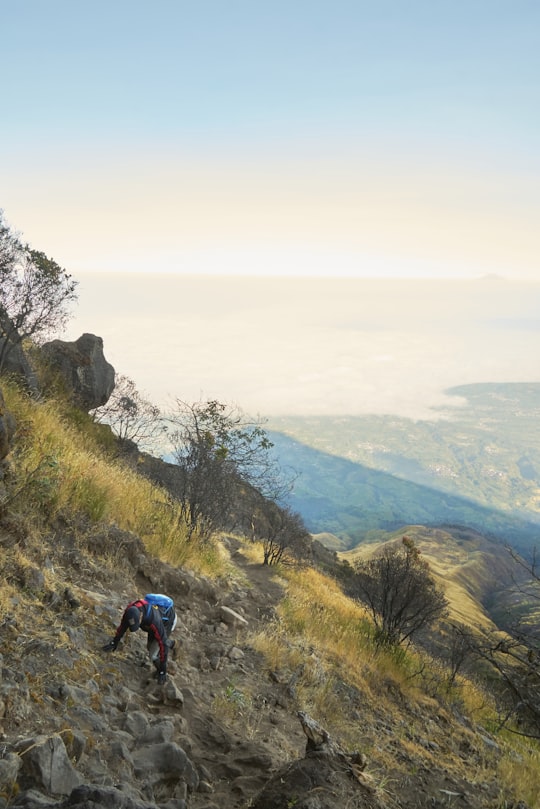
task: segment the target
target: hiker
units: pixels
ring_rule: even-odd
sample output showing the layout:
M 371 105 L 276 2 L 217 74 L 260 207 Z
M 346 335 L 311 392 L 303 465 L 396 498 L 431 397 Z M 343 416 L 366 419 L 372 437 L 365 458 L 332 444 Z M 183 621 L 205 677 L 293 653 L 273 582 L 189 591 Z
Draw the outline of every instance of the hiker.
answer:
M 175 641 L 168 638 L 176 625 L 177 617 L 175 613 L 173 600 L 169 597 L 161 594 L 148 594 L 141 598 L 136 600 L 127 605 L 115 635 L 109 642 L 102 647 L 104 651 L 111 652 L 116 650 L 122 638 L 127 631 L 134 632 L 140 629 L 148 634 L 147 649 L 151 660 L 156 669 L 158 683 L 162 684 L 166 681 L 168 652 L 174 647 Z

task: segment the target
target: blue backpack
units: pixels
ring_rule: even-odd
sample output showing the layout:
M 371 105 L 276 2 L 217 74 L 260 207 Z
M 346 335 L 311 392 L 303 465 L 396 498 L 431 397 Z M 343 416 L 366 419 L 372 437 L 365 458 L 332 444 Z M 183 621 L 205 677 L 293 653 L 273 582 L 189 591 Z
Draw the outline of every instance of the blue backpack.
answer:
M 145 594 L 144 599 L 148 604 L 146 616 L 149 618 L 151 609 L 154 607 L 158 608 L 160 612 L 162 620 L 166 626 L 169 622 L 173 623 L 175 615 L 173 599 L 163 594 Z

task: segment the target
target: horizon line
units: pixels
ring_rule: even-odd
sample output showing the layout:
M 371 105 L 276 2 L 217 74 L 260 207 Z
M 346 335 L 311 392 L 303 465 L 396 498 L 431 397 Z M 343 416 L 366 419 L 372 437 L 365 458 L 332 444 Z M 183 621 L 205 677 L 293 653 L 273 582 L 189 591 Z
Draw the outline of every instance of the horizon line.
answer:
M 458 276 L 446 275 L 429 276 L 425 275 L 373 275 L 285 273 L 253 273 L 237 272 L 233 273 L 213 272 L 190 272 L 179 270 L 101 269 L 72 271 L 70 275 L 102 276 L 109 275 L 132 275 L 149 277 L 156 276 L 173 276 L 194 279 L 224 279 L 277 280 L 336 281 L 396 281 L 400 282 L 415 281 L 424 281 L 428 282 L 445 281 L 463 282 L 472 281 L 485 281 L 519 283 L 540 283 L 540 279 L 534 279 L 526 277 L 514 278 L 495 273 L 487 273 L 480 275 L 462 275 Z

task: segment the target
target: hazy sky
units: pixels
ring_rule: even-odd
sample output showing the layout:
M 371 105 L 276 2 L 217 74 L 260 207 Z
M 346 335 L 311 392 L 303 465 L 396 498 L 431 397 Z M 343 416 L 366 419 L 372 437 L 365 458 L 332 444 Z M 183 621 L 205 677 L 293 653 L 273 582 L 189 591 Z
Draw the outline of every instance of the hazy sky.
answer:
M 69 328 L 69 340 L 88 330 L 103 337 L 105 356 L 118 372 L 131 377 L 149 400 L 166 408 L 176 397 L 191 402 L 210 397 L 239 405 L 244 411 L 261 416 L 388 413 L 415 418 L 434 418 L 437 407 L 464 403 L 444 392 L 452 386 L 485 382 L 540 382 L 540 283 L 487 280 L 412 280 L 234 278 L 92 273 L 81 277 L 76 315 Z
M 71 273 L 124 271 L 286 275 L 475 277 L 495 272 L 508 278 L 539 279 L 540 231 L 540 3 L 536 0 L 251 0 L 91 0 L 0 0 L 2 100 L 0 135 L 0 203 L 8 221 L 35 247 L 53 257 Z

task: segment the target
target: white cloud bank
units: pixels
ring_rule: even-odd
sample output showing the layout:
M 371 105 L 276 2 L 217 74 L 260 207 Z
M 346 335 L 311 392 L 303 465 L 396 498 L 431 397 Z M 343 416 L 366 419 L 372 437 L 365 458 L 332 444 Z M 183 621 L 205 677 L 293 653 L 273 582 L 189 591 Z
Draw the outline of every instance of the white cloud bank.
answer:
M 450 403 L 443 390 L 455 385 L 482 382 L 540 381 L 540 284 L 519 284 L 500 281 L 379 281 L 311 279 L 196 278 L 177 276 L 102 274 L 80 276 L 79 305 L 66 337 L 73 340 L 86 330 L 103 337 L 105 354 L 117 371 L 133 378 L 139 390 L 157 404 L 165 405 L 176 397 L 189 401 L 213 397 L 238 404 L 245 411 L 264 415 L 393 413 L 414 418 L 434 416 L 431 408 Z

